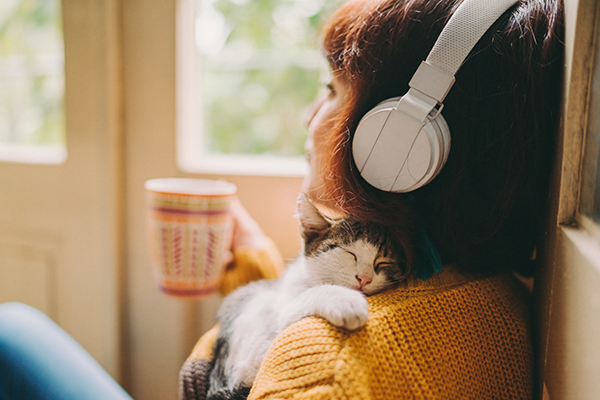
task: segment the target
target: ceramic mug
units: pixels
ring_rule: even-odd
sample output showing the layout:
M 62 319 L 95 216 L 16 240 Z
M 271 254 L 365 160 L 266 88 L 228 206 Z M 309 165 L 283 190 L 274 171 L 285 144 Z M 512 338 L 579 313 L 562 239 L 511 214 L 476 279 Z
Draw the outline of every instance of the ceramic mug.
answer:
M 233 231 L 233 218 L 230 212 L 230 204 L 238 189 L 234 184 L 221 180 L 211 180 L 180 178 L 149 179 L 145 184 L 147 199 L 147 216 L 154 276 L 159 289 L 166 294 L 181 297 L 196 298 L 212 294 L 217 290 L 223 274 L 226 253 L 230 245 Z

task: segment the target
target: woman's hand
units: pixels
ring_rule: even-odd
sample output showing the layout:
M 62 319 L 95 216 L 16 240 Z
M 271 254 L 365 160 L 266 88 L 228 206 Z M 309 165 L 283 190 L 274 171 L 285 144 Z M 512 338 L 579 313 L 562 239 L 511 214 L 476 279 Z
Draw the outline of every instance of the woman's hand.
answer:
M 262 279 L 275 279 L 281 275 L 285 267 L 284 261 L 274 243 L 266 237 L 259 225 L 244 208 L 239 199 L 235 198 L 232 202 L 230 210 L 234 220 L 233 235 L 230 247 L 225 256 L 225 269 L 223 279 L 220 286 L 220 292 L 224 296 L 237 288 L 250 282 Z
M 234 220 L 233 234 L 231 248 L 232 252 L 236 248 L 242 245 L 249 245 L 251 246 L 261 240 L 265 235 L 260 226 L 250 215 L 236 196 L 232 201 L 230 208 L 230 212 L 232 213 Z

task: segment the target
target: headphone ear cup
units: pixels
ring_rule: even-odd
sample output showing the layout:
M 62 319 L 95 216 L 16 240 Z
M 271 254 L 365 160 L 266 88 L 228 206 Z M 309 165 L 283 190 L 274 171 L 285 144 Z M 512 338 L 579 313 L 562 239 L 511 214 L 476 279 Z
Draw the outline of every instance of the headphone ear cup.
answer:
M 402 98 L 398 97 L 385 100 L 372 109 L 362 118 L 357 127 L 353 140 L 353 155 L 355 163 L 364 179 L 370 184 L 382 190 L 401 193 L 413 191 L 430 182 L 441 170 L 448 156 L 450 145 L 450 134 L 448 126 L 441 114 L 426 122 L 421 128 L 413 142 L 409 143 L 402 143 L 400 131 L 397 138 L 392 138 L 389 150 L 384 157 L 370 157 L 373 149 L 381 139 L 383 130 L 380 126 L 385 125 L 389 116 Z M 362 173 L 369 162 L 369 168 L 373 171 L 373 165 L 378 172 L 374 175 Z M 387 144 L 390 138 L 385 138 Z
M 400 101 L 401 97 L 395 97 L 383 101 L 379 103 L 362 117 L 355 131 L 352 142 L 353 157 L 355 164 L 362 173 L 362 168 L 369 158 L 372 149 L 375 145 L 381 132 L 377 132 L 378 126 L 382 124 L 375 121 L 378 119 L 385 119 L 387 113 L 393 109 Z M 376 187 L 380 186 L 371 184 Z M 375 122 L 374 125 L 370 123 Z
M 441 113 L 434 119 L 436 121 L 440 130 L 440 142 L 443 146 L 443 149 L 441 163 L 438 168 L 439 168 L 436 173 L 436 177 L 441 171 L 441 170 L 447 161 L 451 145 L 451 139 L 450 130 L 444 118 Z
M 363 119 L 376 112 L 383 110 L 390 110 L 396 106 L 402 97 L 400 96 L 396 97 L 390 98 L 379 103 L 364 116 Z
M 451 140 L 449 128 L 443 116 L 439 114 L 427 123 L 423 128 L 423 130 L 429 140 L 429 144 L 431 148 L 430 167 L 420 180 L 410 189 L 412 191 L 424 186 L 433 180 L 441 171 L 447 160 L 450 148 Z M 408 169 L 413 165 L 418 164 L 417 160 L 412 160 L 409 158 L 407 162 Z M 409 157 L 418 157 L 419 151 L 411 151 Z M 410 174 L 416 176 L 417 174 Z

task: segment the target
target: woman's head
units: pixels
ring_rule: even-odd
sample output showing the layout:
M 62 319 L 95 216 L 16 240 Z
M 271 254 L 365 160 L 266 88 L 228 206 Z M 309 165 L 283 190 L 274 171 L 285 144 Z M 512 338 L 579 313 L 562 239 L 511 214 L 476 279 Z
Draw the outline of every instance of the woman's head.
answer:
M 321 197 L 354 216 L 386 224 L 393 228 L 409 259 L 418 247 L 416 236 L 417 226 L 423 226 L 437 246 L 445 263 L 453 262 L 475 272 L 494 272 L 511 267 L 529 257 L 534 248 L 541 206 L 546 203 L 548 177 L 557 127 L 562 73 L 562 26 L 560 3 L 554 0 L 527 0 L 520 2 L 497 21 L 480 41 L 457 74 L 455 84 L 445 100 L 443 113 L 452 134 L 452 146 L 446 167 L 430 184 L 409 194 L 397 194 L 382 192 L 368 185 L 360 176 L 352 159 L 352 136 L 360 118 L 382 100 L 407 93 L 409 81 L 418 66 L 427 56 L 443 27 L 462 0 L 351 0 L 334 13 L 323 30 L 323 48 L 333 70 L 333 76 L 347 85 L 347 91 L 328 127 L 325 141 L 321 145 L 318 173 L 322 179 Z

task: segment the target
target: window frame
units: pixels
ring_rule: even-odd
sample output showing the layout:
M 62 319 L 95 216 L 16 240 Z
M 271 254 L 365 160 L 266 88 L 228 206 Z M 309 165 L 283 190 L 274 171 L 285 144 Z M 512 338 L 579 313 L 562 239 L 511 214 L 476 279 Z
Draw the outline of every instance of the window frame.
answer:
M 68 145 L 66 142 L 66 108 L 65 104 L 66 88 L 66 75 L 64 67 L 65 63 L 64 34 L 64 29 L 60 34 L 62 53 L 58 60 L 61 61 L 55 65 L 51 65 L 49 69 L 57 67 L 61 69 L 63 89 L 62 108 L 63 118 L 65 122 L 63 134 L 65 139 L 64 144 L 36 144 L 8 143 L 0 142 L 0 162 L 24 164 L 45 165 L 56 165 L 66 163 L 68 154 Z M 62 0 L 56 0 L 59 11 L 60 25 L 64 26 L 64 17 L 62 11 Z
M 201 93 L 197 93 L 194 88 L 198 87 L 196 70 L 199 62 L 195 45 L 195 34 L 196 0 L 181 0 L 178 5 L 176 27 L 176 110 L 177 114 L 176 129 L 177 164 L 182 172 L 204 174 L 258 176 L 305 177 L 309 171 L 309 166 L 304 156 L 291 157 L 272 155 L 231 154 L 213 154 L 195 150 L 203 147 L 200 135 L 195 134 L 199 129 L 201 118 L 195 107 L 200 101 Z

